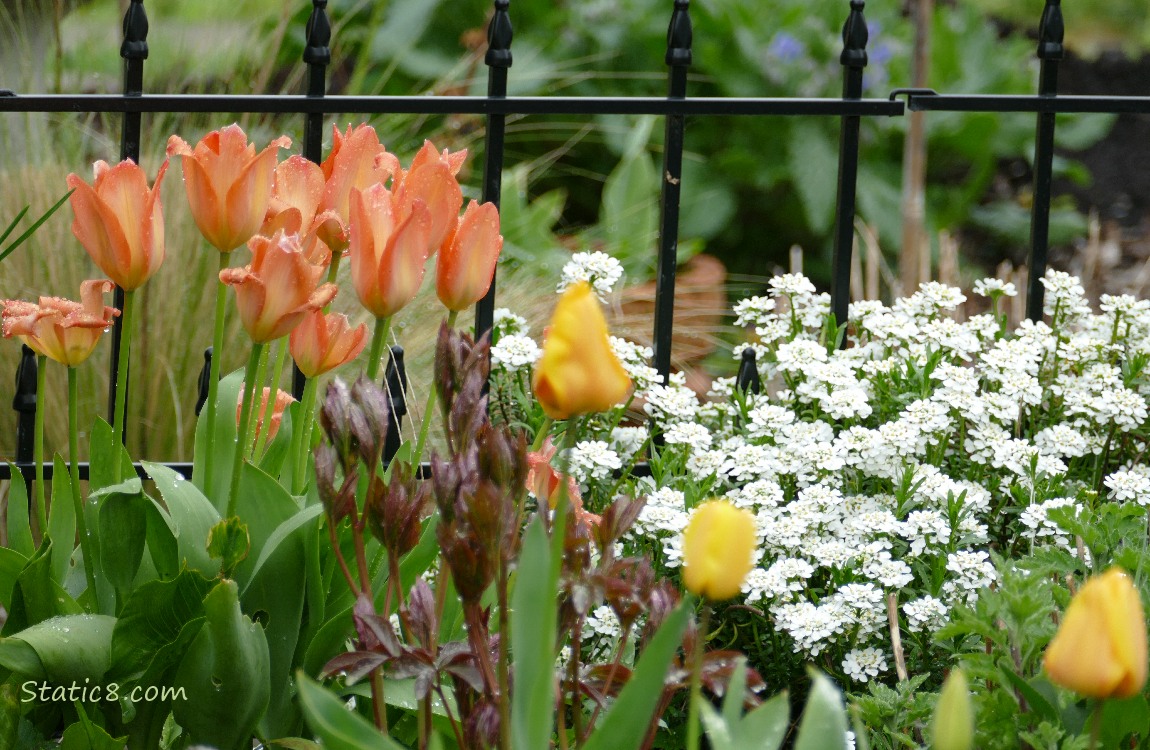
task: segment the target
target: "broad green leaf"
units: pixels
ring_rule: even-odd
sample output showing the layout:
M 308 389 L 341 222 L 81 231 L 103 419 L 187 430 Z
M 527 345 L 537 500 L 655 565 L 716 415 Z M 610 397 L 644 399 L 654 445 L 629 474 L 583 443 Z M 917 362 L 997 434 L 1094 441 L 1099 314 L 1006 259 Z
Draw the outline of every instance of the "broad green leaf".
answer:
M 1043 719 L 1056 723 L 1060 720 L 1057 708 L 1043 695 L 1025 680 L 1004 664 L 1001 668 L 1002 673 L 1023 698 L 1025 698 L 1031 709 Z
M 735 726 L 742 717 L 744 697 L 746 686 L 746 658 L 741 656 L 735 661 L 722 706 L 723 719 L 730 726 Z
M 709 746 L 713 750 L 738 750 L 737 746 L 733 744 L 733 730 L 726 715 L 718 713 L 707 699 L 701 699 L 698 705 L 701 721 L 707 737 Z
M 549 542 L 541 522 L 538 518 L 525 533 L 512 600 L 511 629 L 511 651 L 515 656 L 513 667 L 515 690 L 512 696 L 511 725 L 512 746 L 516 750 L 532 750 L 548 746 L 554 720 L 556 601 L 557 592 L 550 576 L 551 564 Z
M 1101 747 L 1120 747 L 1129 746 L 1122 741 L 1131 735 L 1136 736 L 1140 742 L 1146 740 L 1150 726 L 1150 709 L 1144 696 L 1138 695 L 1120 700 L 1108 700 L 1103 703 L 1101 723 Z
M 268 746 L 272 748 L 284 748 L 287 750 L 323 750 L 323 746 L 314 741 L 292 736 L 291 738 L 282 738 L 269 741 Z
M 636 150 L 625 155 L 608 177 L 604 185 L 602 203 L 598 228 L 629 275 L 634 278 L 644 278 L 652 265 L 652 249 L 656 243 L 658 217 L 656 203 L 659 175 L 653 164 L 651 156 L 643 150 Z
M 671 662 L 681 643 L 689 615 L 689 604 L 684 602 L 668 616 L 644 650 L 631 677 L 584 748 L 588 750 L 606 750 L 610 748 L 636 748 L 640 746 L 656 709 Z M 554 611 L 554 601 L 547 604 Z
M 11 477 L 6 508 L 7 517 L 6 521 L 8 548 L 15 550 L 27 558 L 32 556 L 36 552 L 31 530 L 29 511 L 29 498 L 26 486 L 22 474 L 14 464 L 8 463 Z
M 217 406 L 215 424 L 210 427 L 207 422 L 209 410 L 205 405 L 197 420 L 194 450 L 193 482 L 211 502 L 221 516 L 226 512 L 230 482 L 230 477 L 237 431 L 235 413 L 240 394 L 244 373 L 241 369 L 228 374 L 219 381 L 217 395 Z M 209 428 L 213 432 L 211 486 L 206 486 L 205 466 Z
M 51 565 L 53 580 L 62 585 L 66 580 L 76 537 L 76 521 L 75 508 L 71 495 L 71 485 L 67 465 L 58 453 L 53 460 L 53 475 L 50 510 L 48 520 L 48 535 L 53 541 L 52 561 Z
M 172 687 L 185 689 L 186 700 L 174 701 L 172 707 L 174 718 L 187 733 L 190 742 L 213 746 L 219 750 L 239 750 L 246 747 L 258 721 L 267 707 L 270 691 L 268 646 L 263 629 L 241 613 L 236 582 L 224 579 L 205 596 L 203 602 L 206 620 L 188 648 L 174 676 Z
M 27 650 L 18 644 L 25 644 L 33 650 L 42 669 L 40 674 L 30 673 L 29 677 L 46 679 L 52 683 L 70 685 L 74 681 L 83 686 L 85 678 L 96 684 L 104 677 L 110 663 L 111 641 L 116 618 L 103 615 L 80 614 L 49 619 L 32 626 L 11 637 L 0 639 L 0 663 L 17 673 L 27 658 Z
M 302 670 L 296 674 L 300 702 L 308 726 L 323 743 L 323 747 L 333 750 L 361 750 L 365 748 L 381 748 L 385 750 L 403 750 L 402 746 L 382 734 L 373 726 L 357 714 L 348 710 L 341 700 L 317 683 L 311 680 Z
M 149 553 L 149 558 L 156 571 L 158 579 L 170 580 L 176 577 L 180 570 L 177 541 L 170 527 L 170 520 L 158 503 L 148 501 L 145 505 L 146 529 L 146 547 Z
M 213 582 L 194 571 L 184 570 L 175 579 L 145 583 L 133 591 L 125 603 L 113 633 L 110 678 L 122 681 L 135 679 L 145 672 L 160 650 L 177 640 L 186 624 L 204 615 L 203 598 L 212 587 Z
M 789 697 L 787 691 L 783 691 L 745 715 L 739 725 L 735 737 L 735 748 L 761 748 L 761 750 L 776 750 L 781 746 L 789 727 Z
M 3 629 L 3 634 L 12 635 L 29 626 L 59 615 L 81 614 L 82 609 L 51 576 L 51 558 L 52 540 L 46 537 L 40 547 L 30 559 L 17 577 L 11 600 L 12 605 Z
M 22 640 L 12 637 L 10 638 L 0 638 L 0 668 L 21 678 L 29 678 L 42 681 L 46 675 L 45 668 L 33 646 Z
M 279 525 L 263 546 L 250 575 L 252 579 L 257 577 L 265 564 L 272 555 L 288 537 L 294 534 L 307 524 L 323 514 L 323 506 L 317 505 L 305 508 Z M 241 592 L 241 599 L 247 588 L 246 586 Z
M 177 543 L 179 562 L 191 569 L 198 570 L 208 576 L 215 576 L 219 570 L 219 564 L 211 559 L 206 550 L 209 529 L 222 518 L 220 513 L 198 487 L 170 468 L 151 462 L 141 463 L 154 482 L 166 506 L 165 518 Z
M 812 687 L 800 723 L 794 750 L 830 750 L 845 747 L 847 724 L 841 693 L 831 680 L 822 673 L 811 669 Z
M 110 487 L 115 484 L 115 459 L 119 459 L 121 463 L 121 479 L 128 482 L 137 477 L 129 454 L 122 444 L 117 444 L 114 438 L 113 428 L 102 418 L 97 417 L 92 429 L 89 444 L 90 469 L 89 476 L 89 496 L 98 495 L 100 490 Z
M 17 740 L 22 711 L 21 698 L 27 698 L 29 694 L 20 692 L 19 684 L 23 681 L 19 676 L 13 676 L 6 682 L 0 685 L 0 747 L 9 748 L 17 748 Z
M 142 561 L 146 541 L 147 523 L 146 507 L 149 501 L 138 488 L 135 492 L 125 492 L 111 489 L 103 494 L 98 516 L 99 537 L 106 542 L 101 545 L 101 570 L 118 592 L 125 593 L 129 590 Z M 135 479 L 135 487 L 140 485 Z M 131 482 L 123 484 L 130 486 Z
M 27 563 L 27 558 L 16 550 L 8 548 L 0 548 L 0 605 L 7 610 L 11 609 L 11 601 L 17 578 Z
M 235 579 L 242 587 L 248 585 L 257 561 L 263 549 L 277 529 L 299 512 L 300 508 L 294 498 L 272 477 L 257 467 L 244 462 L 241 472 L 240 494 L 237 506 L 237 516 L 247 525 L 250 538 L 251 552 L 235 571 Z
M 61 740 L 60 750 L 125 750 L 127 737 L 113 738 L 102 728 L 92 723 L 88 718 L 82 706 L 77 703 L 78 720 L 66 729 Z
M 829 231 L 833 221 L 837 190 L 838 158 L 836 146 L 824 129 L 817 125 L 793 126 L 788 129 L 788 159 L 796 188 L 803 205 L 807 221 L 812 230 L 821 235 Z

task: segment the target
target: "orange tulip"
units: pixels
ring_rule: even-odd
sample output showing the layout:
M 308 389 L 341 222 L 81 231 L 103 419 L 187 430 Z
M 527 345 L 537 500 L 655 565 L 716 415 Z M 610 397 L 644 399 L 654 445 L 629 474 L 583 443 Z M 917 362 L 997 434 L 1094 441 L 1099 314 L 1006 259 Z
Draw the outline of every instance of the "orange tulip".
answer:
M 171 135 L 167 147 L 168 156 L 182 156 L 185 186 L 195 222 L 208 242 L 222 252 L 230 252 L 248 241 L 262 227 L 270 200 L 278 148 L 290 148 L 291 140 L 285 136 L 276 139 L 258 155 L 254 145 L 247 142 L 247 136 L 238 125 L 234 124 L 208 134 L 192 149 L 179 136 Z
M 492 203 L 479 204 L 471 201 L 450 237 L 444 244 L 437 259 L 436 287 L 439 299 L 450 310 L 461 311 L 474 304 L 485 296 L 490 287 L 494 276 L 495 266 L 502 248 L 503 238 L 499 233 L 500 223 L 498 211 Z
M 287 392 L 277 389 L 275 399 L 269 421 L 269 432 L 264 442 L 270 442 L 276 436 L 281 424 L 284 411 L 295 399 Z M 265 416 L 268 409 L 268 405 L 271 389 L 265 386 L 262 390 L 262 398 L 257 408 L 252 414 L 256 421 L 255 425 L 254 434 L 257 441 L 263 427 Z M 237 427 L 240 419 L 243 403 L 243 397 L 245 389 L 241 387 L 238 399 L 236 413 Z
M 1068 606 L 1059 629 L 1048 646 L 1044 658 L 1045 669 L 1053 682 L 1085 696 L 1097 698 L 1128 698 L 1140 693 L 1147 679 L 1148 664 L 1147 631 L 1143 608 L 1138 591 L 1124 570 L 1114 567 L 1099 576 L 1090 579 L 1081 587 Z
M 526 489 L 535 495 L 540 503 L 547 502 L 550 508 L 555 509 L 558 503 L 564 476 L 552 466 L 551 462 L 557 452 L 557 448 L 553 443 L 552 438 L 548 436 L 538 451 L 530 452 L 526 455 L 528 470 L 525 482 Z M 601 516 L 586 511 L 582 501 L 578 483 L 572 476 L 568 475 L 565 482 L 568 499 L 574 509 L 576 520 L 593 526 L 601 523 Z
M 416 201 L 406 216 L 402 214 L 394 195 L 383 184 L 376 184 L 364 191 L 352 190 L 350 203 L 351 229 L 349 249 L 352 281 L 360 302 L 378 318 L 389 317 L 397 312 L 414 298 L 422 282 L 428 255 L 431 218 L 422 201 Z
M 253 236 L 247 245 L 254 256 L 249 266 L 223 269 L 218 276 L 222 282 L 236 288 L 237 304 L 242 322 L 254 343 L 266 343 L 285 336 L 311 311 L 320 309 L 331 301 L 337 291 L 335 284 L 318 285 L 325 269 L 309 261 L 303 251 L 298 235 L 289 235 L 279 232 L 272 238 Z
M 108 279 L 82 281 L 80 303 L 56 297 L 39 297 L 39 304 L 16 300 L 3 300 L 2 327 L 4 337 L 18 336 L 22 341 L 38 353 L 70 367 L 76 367 L 90 356 L 104 331 L 112 324 L 119 311 L 112 307 L 103 305 L 103 295 L 115 288 Z
M 350 237 L 350 198 L 352 190 L 364 191 L 376 183 L 384 183 L 401 171 L 398 158 L 386 151 L 373 127 L 363 123 L 353 130 L 349 124 L 346 134 L 342 134 L 334 125 L 332 150 L 321 166 L 325 183 L 319 207 L 320 212 L 330 212 L 333 221 L 324 224 L 320 230 L 320 238 L 336 252 L 346 250 Z
M 466 150 L 452 154 L 445 149 L 441 155 L 430 141 L 425 141 L 424 145 L 414 158 L 410 169 L 396 176 L 395 189 L 404 214 L 410 212 L 415 202 L 423 201 L 432 219 L 429 238 L 430 250 L 429 255 L 439 249 L 448 238 L 458 219 L 463 200 L 462 192 L 456 176 L 467 156 Z
M 290 334 L 290 351 L 300 371 L 308 378 L 313 378 L 343 365 L 358 356 L 367 343 L 367 325 L 361 324 L 352 330 L 346 315 L 333 313 L 327 315 L 318 310 L 307 314 L 302 322 Z
M 318 238 L 325 225 L 331 222 L 339 223 L 338 217 L 330 211 L 317 214 L 324 189 L 324 179 L 321 166 L 299 155 L 293 155 L 275 167 L 272 194 L 265 219 L 259 234 L 270 237 L 278 231 L 300 235 L 307 256 L 314 263 L 325 265 L 330 262 L 331 254 L 329 247 Z
M 696 508 L 683 534 L 683 581 L 686 588 L 693 593 L 715 601 L 732 598 L 739 593 L 744 579 L 753 566 L 756 543 L 754 517 L 749 511 L 739 508 L 722 499 L 712 499 Z
M 534 393 L 547 415 L 554 419 L 565 419 L 577 414 L 605 411 L 624 400 L 632 386 L 630 380 L 611 348 L 605 317 L 588 283 L 580 282 L 569 287 L 563 294 L 555 309 L 540 359 L 536 365 L 533 378 Z
M 94 164 L 94 184 L 90 185 L 74 173 L 66 177 L 67 185 L 73 190 L 70 201 L 74 214 L 73 233 L 100 269 L 125 291 L 140 288 L 158 269 L 165 258 L 164 227 L 159 188 L 169 163 L 165 161 L 159 170 L 154 184 L 150 190 L 143 170 L 131 160 L 125 160 L 113 167 L 101 160 Z

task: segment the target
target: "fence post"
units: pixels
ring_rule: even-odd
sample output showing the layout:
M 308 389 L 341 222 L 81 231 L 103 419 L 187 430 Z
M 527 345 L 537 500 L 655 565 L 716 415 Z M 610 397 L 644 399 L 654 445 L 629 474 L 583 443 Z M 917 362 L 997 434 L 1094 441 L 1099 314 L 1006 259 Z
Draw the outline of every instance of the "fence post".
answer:
M 307 66 L 306 96 L 310 98 L 323 98 L 326 93 L 326 69 L 331 59 L 330 43 L 331 37 L 331 27 L 326 12 L 328 0 L 313 0 L 313 8 L 306 27 L 306 41 L 302 59 Z M 307 113 L 305 119 L 302 154 L 305 158 L 317 164 L 322 161 L 323 113 Z M 302 399 L 306 378 L 293 361 L 292 394 L 298 400 Z
M 659 245 L 656 278 L 654 333 L 653 338 L 653 365 L 666 384 L 670 373 L 679 224 L 683 150 L 684 146 L 685 118 L 683 114 L 668 114 L 665 121 L 664 153 L 661 187 Z M 693 29 L 689 11 L 689 0 L 675 0 L 674 7 L 668 29 L 665 62 L 669 67 L 668 80 L 668 99 L 679 100 L 686 98 L 687 73 L 692 60 Z
M 488 98 L 501 99 L 506 97 L 508 70 L 512 64 L 511 46 L 513 33 L 509 12 L 510 0 L 495 0 L 494 12 L 488 27 L 488 48 L 484 60 L 488 68 Z M 501 201 L 501 183 L 503 170 L 506 114 L 487 114 L 486 120 L 485 156 L 482 195 L 482 201 L 493 203 L 498 209 Z M 475 310 L 475 323 L 476 341 L 493 329 L 495 301 L 495 275 L 486 295 L 477 302 Z
M 123 20 L 123 38 L 120 53 L 123 71 L 123 96 L 128 97 L 141 96 L 143 92 L 143 65 L 149 51 L 146 39 L 150 27 L 142 0 L 131 0 Z M 141 112 L 125 112 L 122 117 L 120 159 L 129 159 L 138 164 L 140 158 Z M 117 424 L 115 409 L 117 382 L 117 368 L 123 333 L 123 314 L 116 317 L 113 324 L 110 363 L 108 402 L 109 424 Z M 114 290 L 113 305 L 123 313 L 125 298 L 124 290 L 118 286 Z M 127 411 L 130 359 L 124 373 L 124 404 Z M 126 440 L 127 430 L 121 437 Z
M 1041 283 L 1046 271 L 1051 203 L 1052 170 L 1056 116 L 1053 112 L 1037 114 L 1030 245 L 1028 261 L 1028 284 L 1026 314 L 1031 321 L 1040 321 L 1043 316 L 1044 287 Z M 1058 85 L 1058 65 L 1063 56 L 1064 27 L 1060 0 L 1046 0 L 1040 25 L 1037 55 L 1040 60 L 1039 97 L 1056 97 Z
M 34 425 L 37 402 L 36 388 L 38 367 L 35 351 L 23 344 L 21 358 L 16 374 L 15 393 L 13 400 L 13 409 L 18 412 L 16 440 L 16 463 L 29 463 L 33 461 L 34 453 Z
M 389 425 L 386 433 L 382 460 L 384 468 L 388 466 L 402 445 L 401 427 L 403 418 L 407 413 L 406 391 L 408 383 L 404 360 L 404 348 L 399 345 L 392 345 L 389 350 L 388 362 L 386 366 L 384 380 L 388 403 Z
M 850 292 L 850 274 L 853 243 L 859 151 L 860 116 L 844 116 L 841 121 L 838 187 L 836 206 L 831 288 L 832 310 L 836 325 L 844 325 L 848 319 Z M 844 100 L 860 99 L 862 95 L 863 72 L 868 61 L 866 47 L 869 35 L 863 13 L 865 0 L 850 0 L 850 12 L 842 30 L 843 48 L 839 62 L 844 66 L 843 95 Z M 842 345 L 847 343 L 844 335 Z

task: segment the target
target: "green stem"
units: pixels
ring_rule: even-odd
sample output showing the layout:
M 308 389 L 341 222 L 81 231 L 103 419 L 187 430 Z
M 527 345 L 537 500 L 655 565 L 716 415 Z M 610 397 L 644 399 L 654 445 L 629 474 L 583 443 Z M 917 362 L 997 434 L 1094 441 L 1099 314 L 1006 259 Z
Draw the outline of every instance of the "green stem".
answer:
M 311 436 L 314 423 L 314 415 L 318 386 L 317 378 L 308 378 L 305 384 L 301 407 L 297 413 L 299 417 L 299 425 L 293 425 L 297 447 L 296 451 L 293 455 L 295 462 L 293 474 L 293 494 L 301 495 L 305 490 L 307 460 L 310 450 Z
M 242 465 L 244 456 L 244 448 L 248 443 L 248 435 L 255 378 L 264 344 L 260 343 L 253 343 L 245 374 L 244 389 L 239 422 L 237 428 L 237 439 L 235 445 L 226 518 L 230 518 L 236 516 L 236 510 Z
M 37 355 L 36 409 L 34 424 L 34 449 L 36 496 L 36 511 L 41 541 L 47 533 L 47 522 L 45 492 L 43 471 L 44 453 L 44 421 L 45 407 L 44 400 L 47 356 Z
M 530 449 L 531 452 L 536 452 L 540 450 L 546 438 L 549 434 L 554 423 L 553 419 L 545 416 L 544 420 L 536 434 Z
M 125 290 L 120 345 L 116 370 L 116 383 L 113 422 L 113 449 L 115 456 L 113 463 L 114 477 L 117 484 L 122 478 L 122 463 L 119 459 L 119 449 L 123 441 L 129 360 L 130 342 L 134 326 L 135 290 Z
M 699 750 L 699 703 L 702 699 L 701 694 L 701 672 L 705 642 L 710 622 L 710 606 L 704 601 L 702 609 L 700 626 L 696 636 L 695 648 L 691 678 L 691 686 L 687 730 L 687 750 Z
M 412 466 L 419 467 L 428 436 L 432 413 L 436 403 L 437 391 L 433 384 L 429 389 L 429 392 L 423 415 L 417 443 L 412 462 Z M 446 325 L 449 329 L 453 329 L 459 312 L 453 310 L 449 312 Z
M 244 443 L 245 447 L 245 455 L 254 461 L 254 449 L 258 432 L 266 432 L 268 425 L 264 424 L 264 430 L 259 430 L 259 421 L 263 416 L 265 411 L 262 400 L 263 384 L 266 378 L 267 365 L 271 347 L 266 344 L 261 344 L 260 356 L 254 378 L 252 398 L 253 414 L 255 418 L 251 422 L 251 430 Z M 269 393 L 269 402 L 273 401 Z
M 84 560 L 84 567 L 88 588 L 91 593 L 93 611 L 99 612 L 98 592 L 95 581 L 94 568 L 96 561 L 92 551 L 85 518 L 83 502 L 81 495 L 78 462 L 79 455 L 78 440 L 78 382 L 76 369 L 68 366 L 68 393 L 69 447 L 69 471 L 71 482 L 71 493 L 75 512 L 80 545 Z
M 333 251 L 328 271 L 326 282 L 329 283 L 336 283 L 336 279 L 340 262 L 342 257 L 342 251 Z M 324 308 L 325 313 L 330 308 L 330 304 Z
M 368 379 L 374 382 L 378 377 L 382 353 L 388 337 L 390 326 L 390 317 L 378 317 L 375 324 L 372 341 L 370 346 L 368 363 L 366 373 Z
M 269 438 L 271 415 L 274 414 L 276 398 L 278 394 L 279 386 L 289 347 L 287 337 L 279 339 L 276 359 L 271 374 L 270 391 L 267 405 L 263 407 L 260 418 L 263 422 L 265 428 L 258 434 L 253 456 L 253 460 L 259 461 L 262 455 Z
M 207 400 L 206 433 L 206 452 L 204 458 L 204 491 L 212 492 L 213 447 L 217 409 L 217 398 L 226 320 L 226 285 L 217 278 L 217 283 L 215 304 L 213 346 L 211 359 Z M 228 267 L 229 255 L 225 253 L 219 253 L 219 272 Z

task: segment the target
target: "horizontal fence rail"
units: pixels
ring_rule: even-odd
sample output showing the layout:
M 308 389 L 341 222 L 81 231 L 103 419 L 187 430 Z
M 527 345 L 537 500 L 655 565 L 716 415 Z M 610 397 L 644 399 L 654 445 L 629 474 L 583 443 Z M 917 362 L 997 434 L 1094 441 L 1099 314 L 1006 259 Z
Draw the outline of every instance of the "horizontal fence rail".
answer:
M 312 0 L 303 58 L 307 71 L 303 95 L 174 95 L 143 92 L 143 66 L 148 54 L 148 22 L 142 0 L 130 0 L 125 16 L 122 47 L 124 86 L 122 95 L 61 95 L 21 94 L 0 88 L 0 124 L 4 113 L 121 113 L 121 158 L 140 159 L 141 115 L 151 113 L 285 114 L 304 117 L 303 157 L 318 163 L 322 158 L 324 114 L 362 114 L 483 115 L 486 121 L 482 197 L 498 206 L 503 172 L 505 120 L 508 115 L 657 115 L 665 118 L 654 329 L 654 367 L 664 377 L 670 372 L 675 272 L 683 155 L 687 141 L 687 117 L 839 117 L 840 143 L 832 258 L 831 307 L 837 321 L 845 320 L 849 302 L 849 274 L 854 233 L 856 183 L 861 152 L 859 129 L 863 117 L 902 117 L 908 112 L 946 111 L 1036 115 L 1036 135 L 1027 314 L 1032 321 L 1042 318 L 1042 278 L 1046 268 L 1056 114 L 1150 114 L 1150 97 L 1066 96 L 1057 94 L 1058 65 L 1064 54 L 1061 0 L 1045 0 L 1036 48 L 1041 67 L 1036 95 L 943 94 L 929 89 L 894 89 L 886 99 L 862 98 L 868 39 L 863 0 L 851 0 L 842 31 L 843 94 L 841 98 L 736 98 L 690 97 L 688 89 L 694 31 L 687 0 L 670 0 L 666 55 L 668 95 L 664 97 L 507 96 L 507 84 L 513 61 L 510 0 L 494 0 L 484 61 L 488 70 L 487 96 L 326 96 L 327 68 L 331 62 L 331 26 L 327 14 L 328 0 Z M 30 477 L 36 376 L 36 358 L 26 349 L 17 374 L 13 408 L 18 412 L 16 466 L 21 473 Z M 396 415 L 405 413 L 402 350 L 394 347 L 388 376 Z M 496 284 L 476 307 L 476 331 L 481 335 L 492 328 Z M 761 389 L 754 363 L 743 360 L 738 377 L 739 388 Z M 111 394 L 115 388 L 115 354 L 120 348 L 119 318 L 113 337 Z M 201 380 L 201 401 L 212 376 L 210 349 Z M 297 399 L 303 388 L 303 378 L 297 369 L 292 385 Z M 188 477 L 191 463 L 164 464 Z M 10 478 L 9 465 L 1 463 L 0 479 Z M 122 292 L 117 290 L 116 307 L 123 308 Z

